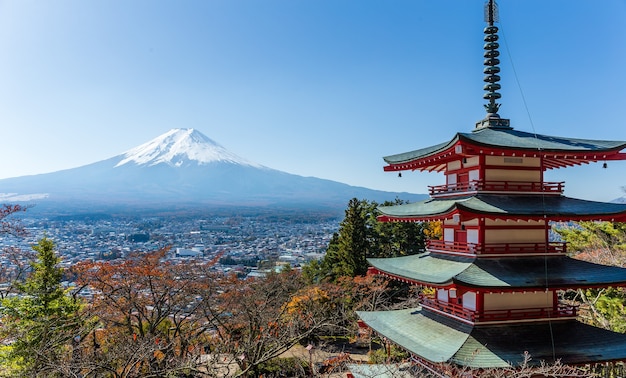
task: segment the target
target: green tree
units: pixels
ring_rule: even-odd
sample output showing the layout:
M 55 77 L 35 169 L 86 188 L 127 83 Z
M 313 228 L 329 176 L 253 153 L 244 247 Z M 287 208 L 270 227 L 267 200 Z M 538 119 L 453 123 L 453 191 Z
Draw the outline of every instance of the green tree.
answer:
M 568 245 L 568 252 L 578 259 L 605 265 L 626 266 L 626 223 L 585 221 L 564 225 L 557 225 L 554 229 Z M 622 288 L 605 288 L 599 289 L 578 290 L 575 299 L 582 303 L 580 314 L 581 318 L 584 322 L 622 333 L 626 332 L 626 321 L 623 315 L 626 305 L 626 290 Z
M 425 231 L 429 226 L 428 222 L 379 222 L 375 217 L 379 214 L 377 210 L 378 204 L 372 203 L 377 206 L 369 212 L 369 221 L 372 225 L 373 231 L 373 244 L 368 257 L 394 257 L 417 254 L 424 251 L 425 247 Z M 387 201 L 381 206 L 392 206 L 405 204 L 406 202 L 397 198 L 394 202 Z
M 371 226 L 368 222 L 368 212 L 372 207 L 367 201 L 354 198 L 349 201 L 345 214 L 345 217 L 340 224 L 339 230 L 332 236 L 324 258 L 318 263 L 313 263 L 306 267 L 304 274 L 306 279 L 311 282 L 334 281 L 338 278 L 344 276 L 353 277 L 359 275 L 364 275 L 367 271 L 367 263 L 366 259 L 371 246 L 372 232 Z
M 599 263 L 622 266 L 626 264 L 626 223 L 618 222 L 605 222 L 583 221 L 570 224 L 561 224 L 554 228 L 554 229 L 568 245 L 568 250 L 579 257 L 588 260 L 592 259 Z
M 78 313 L 80 306 L 79 301 L 68 293 L 61 285 L 63 270 L 59 267 L 60 259 L 55 252 L 53 241 L 45 237 L 32 247 L 38 257 L 31 263 L 32 271 L 23 283 L 18 283 L 19 295 L 2 299 L 2 330 L 6 345 L 0 352 L 0 364 L 6 368 L 1 374 L 12 376 L 46 377 L 59 375 L 60 362 L 71 358 L 72 343 L 79 334 L 80 324 Z
M 420 222 L 394 222 L 384 223 L 377 220 L 379 203 L 353 198 L 345 211 L 345 217 L 340 224 L 339 230 L 333 236 L 330 241 L 324 258 L 318 262 L 314 261 L 303 268 L 303 275 L 308 282 L 318 282 L 327 281 L 334 282 L 339 278 L 344 276 L 353 277 L 366 274 L 368 267 L 367 258 L 374 257 L 393 257 L 418 253 L 424 250 L 424 234 L 425 224 Z M 404 201 L 398 199 L 393 202 L 384 202 L 384 206 L 404 204 Z

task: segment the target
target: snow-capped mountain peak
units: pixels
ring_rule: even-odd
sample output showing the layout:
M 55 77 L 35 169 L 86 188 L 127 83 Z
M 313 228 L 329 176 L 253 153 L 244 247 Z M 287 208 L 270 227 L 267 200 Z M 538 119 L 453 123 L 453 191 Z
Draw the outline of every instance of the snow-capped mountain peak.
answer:
M 172 166 L 182 166 L 190 164 L 206 164 L 215 162 L 230 163 L 261 168 L 262 166 L 246 160 L 229 151 L 197 130 L 191 129 L 173 129 L 148 142 L 131 149 L 122 154 L 122 159 L 117 163 L 116 167 L 131 163 L 147 166 L 153 166 L 159 164 L 166 164 Z

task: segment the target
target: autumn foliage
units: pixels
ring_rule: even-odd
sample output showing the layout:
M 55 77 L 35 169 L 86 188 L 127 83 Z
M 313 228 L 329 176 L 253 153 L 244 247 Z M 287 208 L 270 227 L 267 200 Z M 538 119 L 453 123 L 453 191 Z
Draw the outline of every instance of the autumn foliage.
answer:
M 192 374 L 196 376 L 258 376 L 259 367 L 306 339 L 337 328 L 337 298 L 331 298 L 330 292 L 318 287 L 306 287 L 298 271 L 288 269 L 279 273 L 271 273 L 267 277 L 244 281 L 234 275 L 225 275 L 212 270 L 214 262 L 191 261 L 183 264 L 175 264 L 164 260 L 167 249 L 152 253 L 136 255 L 119 262 L 92 262 L 80 264 L 75 270 L 79 284 L 93 292 L 93 297 L 86 306 L 86 310 L 97 322 L 97 327 L 79 343 L 84 371 L 120 377 L 160 376 L 164 374 Z
M 355 311 L 371 311 L 416 306 L 418 288 L 370 275 L 356 274 L 366 271 L 366 258 L 404 255 L 420 252 L 426 239 L 440 237 L 442 224 L 402 224 L 394 227 L 376 224 L 373 203 L 353 200 L 339 231 L 330 243 L 327 257 L 303 273 L 288 267 L 259 278 L 245 280 L 215 269 L 220 255 L 211 260 L 198 259 L 178 260 L 168 259 L 169 248 L 147 253 L 134 253 L 123 259 L 107 261 L 83 261 L 67 272 L 59 268 L 52 241 L 44 238 L 34 250 L 38 254 L 30 267 L 3 278 L 14 283 L 15 292 L 3 299 L 0 357 L 0 377 L 181 377 L 278 377 L 289 368 L 292 376 L 320 376 L 313 363 L 305 358 L 284 357 L 288 351 L 318 349 L 334 338 L 369 343 L 374 361 L 383 362 L 406 359 L 406 353 L 393 353 L 389 343 L 359 325 Z M 592 309 L 607 327 L 623 327 L 624 296 L 621 289 L 576 293 L 594 305 Z M 486 376 L 531 376 L 536 373 L 575 375 L 580 373 L 558 364 L 554 366 L 526 367 L 480 372 Z M 623 229 L 592 224 L 602 237 L 623 237 Z M 62 276 L 71 276 L 77 286 L 69 291 L 61 287 Z M 341 369 L 349 360 L 343 352 L 337 362 L 322 366 Z M 22 209 L 6 206 L 0 214 L 0 220 Z M 458 376 L 469 376 L 477 372 L 461 369 Z M 603 256 L 622 256 L 615 250 L 609 250 Z M 6 230 L 18 232 L 20 228 L 6 225 Z M 593 256 L 592 250 L 580 257 Z

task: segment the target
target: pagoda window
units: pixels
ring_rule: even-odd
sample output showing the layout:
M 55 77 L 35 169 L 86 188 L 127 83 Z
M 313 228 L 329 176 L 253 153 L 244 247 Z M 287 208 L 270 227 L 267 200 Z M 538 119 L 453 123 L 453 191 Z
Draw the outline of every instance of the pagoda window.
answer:
M 455 188 L 457 183 L 457 174 L 455 173 L 451 173 L 446 176 L 446 183 L 449 189 L 450 188 Z
M 443 240 L 446 242 L 454 242 L 455 231 L 454 228 L 445 227 L 443 231 Z
M 437 292 L 437 300 L 443 302 L 448 302 L 448 291 L 444 289 L 438 289 Z
M 449 297 L 452 301 L 453 300 L 457 298 L 457 290 L 455 288 L 451 288 L 449 291 Z
M 469 171 L 469 181 L 472 182 L 479 181 L 480 179 L 480 170 L 476 169 L 477 170 L 473 170 Z
M 466 240 L 468 243 L 475 244 L 479 244 L 479 230 L 477 229 L 468 229 L 467 231 Z
M 475 292 L 468 291 L 463 294 L 462 299 L 463 307 L 470 310 L 475 311 L 477 310 L 477 297 Z

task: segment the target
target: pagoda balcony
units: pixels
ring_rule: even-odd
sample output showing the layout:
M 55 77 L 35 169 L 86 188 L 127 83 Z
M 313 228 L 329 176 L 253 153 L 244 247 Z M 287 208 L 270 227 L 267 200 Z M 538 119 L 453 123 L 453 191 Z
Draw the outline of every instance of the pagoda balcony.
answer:
M 550 307 L 546 307 L 515 309 L 491 310 L 477 311 L 462 307 L 462 305 L 448 302 L 440 301 L 432 297 L 424 296 L 420 296 L 420 302 L 422 307 L 449 317 L 457 318 L 465 322 L 473 324 L 480 323 L 489 323 L 549 319 L 570 318 L 577 317 L 577 307 L 559 303 L 556 308 Z
M 495 181 L 473 180 L 474 181 L 434 186 L 428 186 L 430 195 L 435 196 L 456 195 L 469 192 L 508 192 L 529 193 L 562 194 L 564 189 L 564 182 L 530 182 L 508 181 Z
M 567 253 L 566 243 L 562 242 L 536 243 L 498 243 L 480 244 L 464 242 L 455 242 L 432 239 L 427 241 L 426 248 L 429 252 L 448 253 L 446 254 L 469 256 L 485 256 L 530 255 L 556 255 Z

